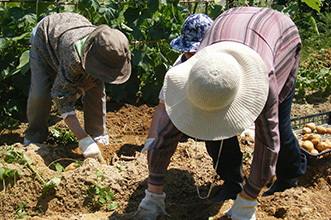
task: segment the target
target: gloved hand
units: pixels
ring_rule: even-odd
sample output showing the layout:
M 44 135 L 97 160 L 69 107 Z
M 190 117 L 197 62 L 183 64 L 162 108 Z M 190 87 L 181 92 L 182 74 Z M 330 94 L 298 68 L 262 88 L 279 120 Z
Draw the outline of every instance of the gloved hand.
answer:
M 148 150 L 148 148 L 154 140 L 156 138 L 148 138 L 145 142 L 144 148 L 141 150 L 141 153 L 143 153 Z
M 231 216 L 232 218 L 232 220 L 256 220 L 255 212 L 256 212 L 255 208 L 258 204 L 258 201 L 256 200 L 249 201 L 242 197 L 239 193 L 232 207 L 224 213 L 227 216 Z
M 104 163 L 104 160 L 102 156 L 98 146 L 93 139 L 89 136 L 88 136 L 80 140 L 79 141 L 79 147 L 81 150 L 85 158 L 93 158 L 97 159 L 100 163 Z
M 147 190 L 145 190 L 145 197 L 141 202 L 139 205 L 137 212 L 134 214 L 133 219 L 136 220 L 156 220 L 159 215 L 169 215 L 165 210 L 165 201 L 166 194 L 164 193 L 161 195 L 156 194 L 152 193 Z

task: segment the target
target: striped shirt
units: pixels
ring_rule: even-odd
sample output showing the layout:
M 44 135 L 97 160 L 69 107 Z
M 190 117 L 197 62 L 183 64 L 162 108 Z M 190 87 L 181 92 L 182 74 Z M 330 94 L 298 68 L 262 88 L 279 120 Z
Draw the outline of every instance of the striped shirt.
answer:
M 251 167 L 250 175 L 244 187 L 245 192 L 249 195 L 256 198 L 262 189 L 274 175 L 279 149 L 280 151 L 280 137 L 278 123 L 278 108 L 280 103 L 287 97 L 294 87 L 297 71 L 299 64 L 299 53 L 301 46 L 301 41 L 297 27 L 290 18 L 276 11 L 267 8 L 245 7 L 237 7 L 229 10 L 221 14 L 214 22 L 205 35 L 200 45 L 199 50 L 212 44 L 223 41 L 232 41 L 241 43 L 248 46 L 256 51 L 261 57 L 265 63 L 268 72 L 269 80 L 269 93 L 267 102 L 263 110 L 255 122 L 256 132 L 254 155 Z M 174 126 L 165 112 L 158 125 L 158 136 L 152 144 L 148 153 L 149 169 L 150 170 L 149 183 L 153 185 L 162 185 L 165 173 L 171 157 L 175 150 L 178 142 L 181 136 L 179 132 Z

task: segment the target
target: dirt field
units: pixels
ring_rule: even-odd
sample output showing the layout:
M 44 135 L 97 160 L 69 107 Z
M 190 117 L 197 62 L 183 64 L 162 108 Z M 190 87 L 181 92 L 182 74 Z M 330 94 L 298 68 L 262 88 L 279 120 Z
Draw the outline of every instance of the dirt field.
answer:
M 43 183 L 26 166 L 15 163 L 4 163 L 2 153 L 0 167 L 11 169 L 22 169 L 16 183 L 10 178 L 0 184 L 0 210 L 2 219 L 17 219 L 20 214 L 34 220 L 45 219 L 131 219 L 144 195 L 147 184 L 148 170 L 147 166 L 146 153 L 140 153 L 147 135 L 155 106 L 140 105 L 136 103 L 126 104 L 108 102 L 107 125 L 111 143 L 107 146 L 100 146 L 107 164 L 100 164 L 92 159 L 84 159 L 76 145 L 61 146 L 48 144 L 38 145 L 30 145 L 25 148 L 21 145 L 26 124 L 22 124 L 19 129 L 12 131 L 2 130 L 0 134 L 0 149 L 7 149 L 10 145 L 17 149 L 22 149 L 25 155 L 30 158 L 38 174 L 47 181 L 55 177 L 60 177 L 59 185 L 43 194 Z M 158 219 L 178 219 L 182 220 L 203 219 L 229 219 L 223 216 L 223 212 L 230 208 L 234 201 L 230 200 L 223 203 L 211 204 L 197 196 L 197 185 L 202 197 L 206 195 L 213 180 L 213 170 L 211 160 L 206 152 L 203 142 L 196 142 L 191 139 L 182 139 L 172 159 L 166 175 L 165 191 L 167 195 L 166 202 L 166 210 L 172 217 L 162 217 Z M 307 174 L 299 179 L 299 186 L 268 197 L 258 197 L 259 203 L 256 214 L 258 219 L 331 219 L 331 157 L 310 160 Z M 314 94 L 304 103 L 297 102 L 293 105 L 292 116 L 301 116 L 330 110 L 331 98 Z M 114 193 L 118 207 L 114 211 L 107 210 L 106 206 L 100 206 L 94 202 L 98 193 L 94 192 L 91 197 L 91 189 L 98 184 L 103 188 L 110 187 L 110 191 Z M 60 173 L 56 171 L 54 164 L 55 159 L 65 168 L 75 160 L 84 161 L 82 166 Z M 251 140 L 243 138 L 241 142 L 242 151 L 250 155 L 254 144 Z M 213 185 L 212 196 L 218 193 L 222 187 L 222 181 L 216 178 Z M 244 177 L 248 177 L 251 158 L 245 155 L 244 168 Z M 53 115 L 51 119 L 52 126 L 63 127 L 63 122 Z M 97 176 L 97 171 L 103 175 L 104 179 Z M 78 110 L 80 119 L 83 113 Z

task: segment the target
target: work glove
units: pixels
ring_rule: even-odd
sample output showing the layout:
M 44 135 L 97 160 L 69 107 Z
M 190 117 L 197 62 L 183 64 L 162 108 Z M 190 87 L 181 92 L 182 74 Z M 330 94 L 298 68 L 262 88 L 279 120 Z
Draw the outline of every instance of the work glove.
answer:
M 152 193 L 147 190 L 145 190 L 145 197 L 141 202 L 139 205 L 137 212 L 133 215 L 133 219 L 136 220 L 156 220 L 159 215 L 169 215 L 165 210 L 165 201 L 166 194 L 164 193 L 161 195 Z
M 81 150 L 85 158 L 92 158 L 97 159 L 100 163 L 104 163 L 104 160 L 102 156 L 98 146 L 94 140 L 89 136 L 88 136 L 84 138 L 79 140 L 79 147 Z
M 232 207 L 224 213 L 227 216 L 231 216 L 232 218 L 232 220 L 256 220 L 255 212 L 256 212 L 255 208 L 258 204 L 258 201 L 256 200 L 250 200 L 252 201 L 247 200 L 240 195 L 240 193 L 239 193 Z
M 94 137 L 93 136 L 93 140 L 97 143 L 99 143 L 105 145 L 109 145 L 109 136 L 107 135 L 103 135 Z
M 145 144 L 142 150 L 141 149 L 141 153 L 143 153 L 148 150 L 149 147 L 154 140 L 156 138 L 148 138 L 145 142 Z

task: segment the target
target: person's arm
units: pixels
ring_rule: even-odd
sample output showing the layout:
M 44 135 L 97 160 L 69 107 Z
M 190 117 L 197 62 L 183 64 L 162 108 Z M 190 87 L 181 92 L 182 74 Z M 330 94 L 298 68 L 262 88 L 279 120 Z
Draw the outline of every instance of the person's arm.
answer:
M 278 99 L 277 78 L 273 75 L 269 77 L 269 93 L 267 102 L 263 110 L 260 115 L 255 122 L 256 129 L 255 134 L 255 142 L 254 155 L 251 167 L 250 175 L 245 184 L 242 195 L 246 197 L 256 198 L 262 189 L 272 178 L 275 174 L 277 159 L 280 148 L 280 141 L 278 113 L 279 104 Z
M 148 163 L 149 171 L 148 188 L 145 192 L 145 197 L 140 203 L 137 211 L 135 215 L 134 214 L 134 219 L 144 219 L 154 217 L 151 219 L 156 219 L 158 215 L 162 214 L 165 215 L 167 214 L 165 210 L 165 199 L 166 195 L 163 191 L 164 177 L 171 158 L 175 151 L 182 134 L 172 123 L 166 112 L 167 111 L 163 111 L 158 124 L 158 128 L 157 137 L 150 147 L 148 151 Z
M 88 135 L 84 129 L 83 129 L 78 120 L 76 116 L 77 115 L 68 115 L 65 119 L 64 121 L 68 126 L 70 130 L 71 130 L 78 140 L 80 140 L 88 136 Z
M 156 108 L 153 116 L 151 124 L 149 133 L 147 138 L 156 138 L 157 136 L 157 129 L 158 123 L 161 117 L 161 116 L 165 109 L 165 104 L 161 102 L 160 102 Z

